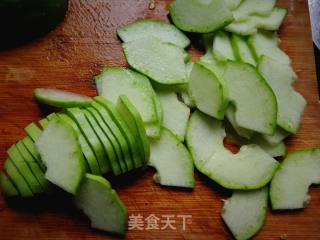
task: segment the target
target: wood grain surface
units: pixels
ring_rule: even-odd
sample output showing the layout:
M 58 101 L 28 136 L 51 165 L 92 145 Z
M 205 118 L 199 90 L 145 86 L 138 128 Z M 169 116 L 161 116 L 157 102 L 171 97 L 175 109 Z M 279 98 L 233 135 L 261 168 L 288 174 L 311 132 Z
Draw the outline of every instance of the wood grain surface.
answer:
M 72 0 L 70 4 L 69 12 L 65 20 L 57 29 L 40 39 L 16 48 L 0 51 L 0 157 L 2 166 L 9 146 L 25 135 L 23 129 L 29 122 L 38 120 L 51 111 L 37 104 L 32 96 L 32 89 L 36 87 L 56 87 L 92 96 L 96 94 L 93 77 L 104 66 L 126 66 L 120 43 L 116 36 L 116 28 L 139 18 L 155 18 L 167 21 L 166 1 L 155 1 L 155 9 L 149 9 L 149 0 Z M 129 230 L 126 235 L 126 239 L 230 239 L 231 235 L 220 218 L 222 200 L 231 194 L 197 172 L 196 177 L 196 185 L 194 191 L 186 191 L 158 186 L 152 181 L 153 169 L 147 169 L 140 177 L 118 182 L 114 187 L 128 208 L 129 214 L 147 216 L 153 214 L 162 219 L 166 215 L 175 215 L 175 230 Z M 21 200 L 19 204 L 10 204 L 0 196 L 0 239 L 106 239 L 118 237 L 90 229 L 89 221 L 80 212 L 74 209 L 70 201 L 64 197 L 38 199 L 33 205 L 30 200 Z M 288 8 L 288 14 L 280 31 L 281 46 L 292 59 L 294 68 L 299 78 L 295 85 L 309 103 L 303 117 L 302 126 L 298 134 L 287 140 L 289 151 L 314 146 L 320 147 L 320 115 L 308 10 L 307 0 L 281 0 L 277 4 Z M 291 211 L 278 213 L 268 212 L 265 226 L 254 238 L 259 239 L 320 239 L 320 188 L 315 187 L 310 190 L 311 203 L 302 211 Z M 184 231 L 181 227 L 181 221 L 176 217 L 180 214 L 192 216 Z M 191 46 L 190 51 L 195 59 L 202 53 Z

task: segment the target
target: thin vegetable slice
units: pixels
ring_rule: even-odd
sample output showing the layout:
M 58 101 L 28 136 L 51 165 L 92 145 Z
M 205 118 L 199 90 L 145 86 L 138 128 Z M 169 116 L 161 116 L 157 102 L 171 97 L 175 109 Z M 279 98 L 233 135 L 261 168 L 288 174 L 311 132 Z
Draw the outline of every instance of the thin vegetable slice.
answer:
M 46 116 L 46 120 L 47 118 L 49 121 L 58 117 L 58 115 L 54 112 L 50 113 L 50 114 Z
M 159 83 L 164 84 L 182 84 L 188 82 L 185 63 L 185 58 L 186 54 L 183 49 L 172 44 L 162 42 L 156 38 L 152 37 L 144 38 L 125 43 L 122 45 L 127 60 L 130 66 L 136 70 L 144 74 L 149 77 L 153 80 Z
M 30 153 L 29 153 L 27 149 L 24 145 L 22 141 L 18 141 L 16 144 L 16 146 L 20 154 L 28 165 L 41 187 L 40 189 L 39 187 L 39 193 L 45 191 L 48 185 L 48 181 L 45 178 L 44 173 L 39 165 L 37 159 L 36 161 Z
M 274 157 L 278 157 L 285 156 L 287 153 L 287 147 L 284 142 L 281 142 L 275 145 L 272 145 L 265 141 L 259 139 L 258 145 L 267 153 L 271 156 Z
M 238 124 L 235 117 L 235 109 L 233 105 L 231 104 L 230 104 L 227 109 L 225 113 L 225 115 L 227 119 L 235 131 L 238 135 L 244 138 L 249 139 L 254 135 L 254 131 L 244 128 L 238 125 Z
M 212 32 L 225 26 L 230 23 L 233 19 L 232 13 L 228 8 L 224 0 L 209 0 L 205 1 L 193 0 L 177 0 L 169 5 L 169 9 L 170 15 L 173 21 L 176 26 L 184 31 L 190 32 L 207 33 Z
M 91 98 L 86 96 L 66 91 L 57 89 L 43 88 L 36 88 L 34 91 L 34 95 L 36 99 L 40 102 L 51 106 L 58 107 L 64 107 L 62 108 L 71 107 L 75 107 L 88 106 L 92 100 Z
M 125 95 L 121 95 L 118 101 L 117 106 L 118 111 L 122 114 L 123 118 L 126 122 L 133 134 L 136 139 L 139 140 L 139 149 L 140 153 L 143 157 L 142 161 L 135 163 L 136 166 L 141 166 L 148 162 L 150 155 L 150 146 L 149 141 L 147 137 L 146 132 L 143 125 L 142 119 L 140 115 L 137 110 L 130 101 Z
M 240 127 L 266 134 L 272 134 L 275 130 L 277 118 L 277 105 L 276 98 L 272 90 L 267 83 L 254 67 L 248 64 L 235 62 L 228 62 L 224 73 L 224 77 L 229 93 L 229 99 L 235 107 L 235 120 Z
M 163 128 L 161 136 L 159 140 L 151 140 L 150 142 L 151 148 L 150 165 L 156 168 L 157 172 L 154 176 L 154 180 L 161 185 L 181 187 L 192 188 L 194 187 L 194 175 L 193 164 L 192 159 L 188 151 L 184 145 L 178 140 L 170 130 Z
M 118 124 L 115 119 L 107 110 L 103 105 L 96 103 L 98 102 L 94 102 L 93 101 L 92 106 L 98 112 L 102 119 L 104 123 L 108 127 L 112 134 L 109 136 L 112 140 L 116 142 L 115 145 L 118 144 L 121 150 L 122 155 L 119 159 L 120 166 L 122 166 L 124 161 L 127 162 L 131 161 L 134 167 L 134 162 L 132 154 L 131 146 L 128 138 Z M 130 137 L 130 133 L 128 133 L 129 135 Z
M 99 95 L 110 101 L 115 104 L 116 104 L 120 95 L 126 95 L 138 110 L 142 117 L 145 123 L 154 122 L 158 121 L 158 117 L 154 100 L 154 91 L 150 83 L 148 78 L 141 74 L 135 72 L 129 69 L 112 67 L 102 69 L 101 74 L 95 77 L 95 81 L 100 84 L 98 91 Z
M 45 128 L 49 121 L 48 119 L 44 118 L 40 120 L 39 119 L 39 123 L 42 129 Z
M 71 126 L 76 133 L 78 137 L 78 139 L 81 149 L 86 161 L 87 171 L 96 174 L 101 174 L 100 168 L 94 152 L 90 145 L 90 143 L 81 130 L 81 129 L 75 121 L 70 117 L 67 114 L 61 113 L 57 115 L 59 118 Z
M 270 197 L 271 201 L 272 209 L 280 210 L 287 209 L 297 209 L 304 208 L 308 204 L 310 200 L 310 196 L 308 194 L 308 189 L 311 184 L 320 184 L 320 149 L 314 148 L 310 148 L 312 149 L 299 150 L 289 154 L 286 158 L 281 164 L 279 168 L 271 182 L 270 193 Z
M 212 72 L 216 74 L 219 79 L 222 79 L 225 68 L 225 62 L 218 61 L 215 57 L 212 52 L 212 48 L 210 47 L 207 51 L 205 55 L 200 58 L 199 63 L 203 66 L 210 70 Z M 223 81 L 220 82 L 223 83 Z
M 178 94 L 179 96 L 179 100 L 180 100 L 186 105 L 190 108 L 196 107 L 194 100 L 190 97 L 190 95 L 188 91 L 188 84 L 184 84 L 186 85 L 181 85 L 179 88 Z M 187 69 L 188 79 L 190 76 L 190 74 L 192 70 L 194 62 L 190 61 L 191 62 L 187 63 Z
M 8 176 L 12 181 L 17 188 L 17 189 L 22 197 L 29 197 L 34 196 L 34 195 L 31 189 L 27 183 L 24 178 L 13 163 L 11 159 L 9 158 L 5 161 L 4 168 Z
M 231 40 L 232 44 L 236 59 L 245 63 L 248 63 L 254 66 L 258 65 L 257 64 L 249 46 L 246 39 L 243 37 L 239 36 L 235 34 L 232 34 Z
M 223 119 L 225 107 L 226 107 L 226 99 L 224 95 L 223 87 L 218 78 L 215 74 L 203 66 L 199 63 L 195 63 L 191 72 L 190 77 L 190 81 L 188 86 L 189 90 L 188 90 L 191 97 L 195 102 L 198 109 L 207 114 L 211 116 L 215 117 L 219 119 Z
M 103 173 L 107 173 L 111 170 L 115 175 L 119 175 L 121 172 L 120 166 L 118 165 L 118 161 L 112 144 L 108 137 L 105 134 L 100 127 L 97 121 L 96 120 L 87 109 L 82 109 L 82 111 L 86 117 L 91 127 L 96 134 L 100 141 L 103 147 L 105 155 L 106 156 L 104 160 L 104 169 Z M 127 169 L 127 166 L 124 168 Z M 125 162 L 124 165 L 126 165 Z
M 262 136 L 266 141 L 272 145 L 275 145 L 279 143 L 289 136 L 291 134 L 279 127 L 277 127 L 274 134 L 272 135 L 262 135 Z
M 5 196 L 10 197 L 19 196 L 19 194 L 18 190 L 10 179 L 4 172 L 0 172 L 0 187 Z
M 283 141 L 276 144 L 271 144 L 264 139 L 262 135 L 258 134 L 254 134 L 250 139 L 244 138 L 238 135 L 235 130 L 230 126 L 229 128 L 227 124 L 226 128 L 227 134 L 228 139 L 233 143 L 239 146 L 251 144 L 256 144 L 267 153 L 272 157 L 278 157 L 283 156 L 287 154 L 287 150 L 286 146 Z
M 273 59 L 278 62 L 279 62 L 290 65 L 291 61 L 288 55 L 283 51 L 279 48 L 280 39 L 277 37 L 276 33 L 272 32 L 262 31 L 258 31 L 257 33 L 249 37 L 248 42 L 248 43 L 250 47 L 251 48 L 257 62 L 264 55 Z
M 235 21 L 228 25 L 225 29 L 227 31 L 241 35 L 251 35 L 257 33 L 258 29 L 260 29 L 272 31 L 278 30 L 286 15 L 287 11 L 287 9 L 275 7 L 269 15 L 264 16 L 260 16 L 254 15 L 249 17 L 245 20 Z
M 91 127 L 88 121 L 82 111 L 78 108 L 69 108 L 65 110 L 69 117 L 70 117 L 76 122 L 81 131 L 84 135 L 88 141 L 90 146 L 93 150 L 94 153 L 97 160 L 100 171 L 98 175 L 99 175 L 103 174 L 106 169 L 105 160 L 105 155 L 102 144 L 94 131 Z
M 292 85 L 296 78 L 296 76 L 290 65 L 282 64 L 274 60 L 267 57 L 263 56 L 260 61 L 258 66 L 258 70 L 273 90 L 276 96 L 277 103 L 278 107 L 277 118 L 277 124 L 288 132 L 292 133 L 296 133 L 298 130 L 303 112 L 306 105 L 306 101 L 301 94 L 295 91 Z
M 178 29 L 174 25 L 159 21 L 159 20 L 144 19 L 140 19 L 128 24 L 118 29 L 117 28 L 117 33 L 123 42 L 127 42 L 142 38 L 151 36 L 157 38 L 163 42 L 171 43 L 183 48 L 187 47 L 190 43 L 190 40 Z
M 91 226 L 94 228 L 106 231 L 123 235 L 125 233 L 127 220 L 127 210 L 126 208 L 116 193 L 111 187 L 110 183 L 102 177 L 89 174 L 86 174 L 77 194 L 74 199 L 75 204 L 78 208 L 82 209 L 84 213 L 88 216 L 91 221 Z
M 118 127 L 118 128 L 122 134 L 124 136 L 127 143 L 128 149 L 127 153 L 128 155 L 126 162 L 129 162 L 129 158 L 131 158 L 131 161 L 135 167 L 140 167 L 139 163 L 141 162 L 141 154 L 143 157 L 143 153 L 139 152 L 139 145 L 134 138 L 133 134 L 131 132 L 129 127 L 118 111 L 116 109 L 115 105 L 110 102 L 99 96 L 94 98 L 97 102 L 98 103 L 105 108 L 109 114 L 109 115 L 114 122 Z
M 30 136 L 33 141 L 36 141 L 41 134 L 42 132 L 40 128 L 34 123 L 33 122 L 31 123 L 25 127 L 25 130 L 29 136 Z
M 105 135 L 108 139 L 107 141 L 110 141 L 114 150 L 116 157 L 115 161 L 111 162 L 112 168 L 114 170 L 112 170 L 115 175 L 117 175 L 118 174 L 116 173 L 121 171 L 121 167 L 125 158 L 124 159 L 123 154 L 121 148 L 121 147 L 118 141 L 115 137 L 113 133 L 105 123 L 98 111 L 94 108 L 92 107 L 88 107 L 87 109 L 94 118 Z
M 59 119 L 52 119 L 42 133 L 38 140 L 36 141 L 36 145 L 43 161 L 47 167 L 47 170 L 45 174 L 46 178 L 51 182 L 55 184 L 71 194 L 75 194 L 77 191 L 85 172 L 84 160 L 76 134 L 70 125 Z
M 18 150 L 17 146 L 16 145 L 12 145 L 8 150 L 7 152 L 12 162 L 23 177 L 28 185 L 30 186 L 31 191 L 35 194 L 43 192 L 43 190 L 40 184 L 35 176 L 32 171 L 32 170 L 28 164 L 24 159 Z
M 163 108 L 163 116 L 164 114 L 163 126 L 167 128 L 172 131 L 179 140 L 183 142 L 184 141 L 185 133 L 190 113 L 190 109 L 183 103 L 178 100 L 176 93 L 172 92 L 173 91 L 158 90 L 157 95 L 160 101 Z
M 225 200 L 221 215 L 224 221 L 225 222 L 235 238 L 235 239 L 240 240 L 244 240 L 249 239 L 257 233 L 261 229 L 265 222 L 267 206 L 268 204 L 268 189 L 269 188 L 265 187 L 257 190 L 249 191 L 235 191 L 229 199 Z
M 201 172 L 224 187 L 230 189 L 247 190 L 260 188 L 267 184 L 272 178 L 278 167 L 279 163 L 262 150 L 258 145 L 248 145 L 242 146 L 237 154 L 234 154 L 224 148 L 223 142 L 225 135 L 225 131 L 222 126 L 222 122 L 209 117 L 197 111 L 192 114 L 189 123 L 186 138 L 188 147 L 193 157 L 196 168 Z
M 235 60 L 235 56 L 233 50 L 231 42 L 231 40 L 228 33 L 223 31 L 220 31 L 214 36 L 213 41 L 213 45 L 212 49 L 214 57 L 219 61 L 224 62 L 228 60 Z
M 28 136 L 21 140 L 23 144 L 26 148 L 28 151 L 32 156 L 38 163 L 43 172 L 45 172 L 46 168 L 41 159 L 40 155 L 37 150 L 35 145 L 31 138 Z
M 262 16 L 270 14 L 275 5 L 276 1 L 277 0 L 243 0 L 239 6 L 233 13 L 234 18 L 236 21 L 245 20 L 250 16 L 253 15 L 262 15 Z
M 161 135 L 161 124 L 157 122 L 155 123 L 150 123 L 145 125 L 145 129 L 148 137 L 154 139 L 158 139 Z
M 158 119 L 156 122 L 150 123 L 145 124 L 145 129 L 148 137 L 150 138 L 157 139 L 160 137 L 161 133 L 161 128 L 163 121 L 163 110 L 160 102 L 155 93 L 154 94 L 154 100 L 155 108 L 157 113 Z

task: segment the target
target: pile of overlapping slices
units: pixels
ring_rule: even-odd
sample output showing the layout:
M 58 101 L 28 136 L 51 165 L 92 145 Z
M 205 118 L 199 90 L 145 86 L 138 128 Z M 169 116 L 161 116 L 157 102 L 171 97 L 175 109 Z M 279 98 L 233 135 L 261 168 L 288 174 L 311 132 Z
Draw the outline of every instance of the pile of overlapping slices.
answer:
M 320 149 L 312 148 L 296 151 L 287 155 L 284 139 L 298 131 L 302 114 L 306 104 L 305 100 L 292 86 L 296 76 L 291 66 L 290 58 L 279 47 L 279 39 L 275 31 L 279 28 L 286 14 L 286 9 L 275 7 L 274 0 L 176 0 L 169 8 L 172 21 L 176 26 L 155 20 L 138 20 L 118 29 L 118 35 L 123 42 L 122 46 L 130 68 L 106 67 L 95 79 L 99 96 L 92 98 L 55 89 L 36 89 L 33 94 L 42 103 L 62 108 L 61 112 L 53 113 L 39 121 L 39 128 L 34 122 L 26 127 L 27 136 L 10 147 L 4 169 L 1 173 L 1 186 L 5 195 L 26 197 L 48 192 L 55 185 L 73 195 L 75 204 L 92 220 L 92 227 L 121 234 L 126 232 L 127 211 L 108 182 L 102 175 L 119 175 L 142 168 L 148 164 L 156 168 L 155 181 L 162 185 L 190 188 L 194 187 L 194 166 L 203 174 L 225 188 L 234 190 L 230 199 L 226 200 L 222 212 L 222 217 L 236 239 L 247 239 L 254 235 L 262 226 L 265 220 L 269 194 L 272 209 L 295 209 L 305 207 L 309 200 L 308 187 L 314 183 L 320 183 Z M 180 29 L 187 32 L 195 32 L 207 53 L 194 63 L 185 49 L 191 42 Z M 225 137 L 240 148 L 239 153 L 233 153 L 224 147 Z M 280 163 L 275 157 L 285 157 Z

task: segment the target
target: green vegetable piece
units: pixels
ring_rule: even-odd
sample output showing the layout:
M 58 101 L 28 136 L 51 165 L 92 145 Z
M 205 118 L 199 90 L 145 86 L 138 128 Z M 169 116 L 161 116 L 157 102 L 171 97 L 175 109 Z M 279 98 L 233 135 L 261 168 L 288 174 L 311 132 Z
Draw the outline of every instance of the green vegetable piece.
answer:
M 29 136 L 30 136 L 33 141 L 36 141 L 38 139 L 42 132 L 40 128 L 34 123 L 33 122 L 31 123 L 25 127 L 25 130 Z
M 195 102 L 198 109 L 207 114 L 214 117 L 219 119 L 223 119 L 227 100 L 224 94 L 223 87 L 217 76 L 207 68 L 201 65 L 201 63 L 196 62 L 194 65 L 190 75 L 190 81 L 188 86 L 189 90 L 188 90 L 191 97 Z
M 190 109 L 183 103 L 178 100 L 176 93 L 169 91 L 163 90 L 159 90 L 158 92 L 157 90 L 157 95 L 163 108 L 164 113 L 164 117 L 163 126 L 170 130 L 182 143 L 184 140 L 186 129 L 190 113 Z
M 148 137 L 150 138 L 157 139 L 160 137 L 161 133 L 161 127 L 163 123 L 163 110 L 160 102 L 155 93 L 154 94 L 154 99 L 155 107 L 157 114 L 158 118 L 157 122 L 150 123 L 145 124 L 145 129 Z
M 92 102 L 92 107 L 97 110 L 104 122 L 110 130 L 112 132 L 112 136 L 111 134 L 110 137 L 114 136 L 114 141 L 117 142 L 120 147 L 122 153 L 122 157 L 119 158 L 120 167 L 121 166 L 125 166 L 125 162 L 126 163 L 130 165 L 130 161 L 134 167 L 134 165 L 133 156 L 132 156 L 129 143 L 127 140 L 127 138 L 124 133 L 120 128 L 118 124 L 114 121 L 114 119 L 111 115 L 106 109 L 105 107 L 96 102 Z
M 122 134 L 124 136 L 127 143 L 129 149 L 127 153 L 130 153 L 131 159 L 131 161 L 136 168 L 140 167 L 139 165 L 135 165 L 135 164 L 140 162 L 141 154 L 139 150 L 138 144 L 130 130 L 130 129 L 126 123 L 116 109 L 116 107 L 110 102 L 99 96 L 94 98 L 98 103 L 106 109 L 114 123 L 116 123 Z M 126 158 L 127 165 L 130 161 L 130 159 Z
M 149 36 L 157 38 L 163 42 L 171 43 L 183 48 L 187 47 L 190 43 L 190 40 L 178 29 L 174 25 L 159 21 L 159 20 L 144 19 L 140 19 L 133 22 L 129 24 L 118 29 L 117 33 L 123 42 L 127 42 L 139 39 L 145 37 L 149 37 Z
M 232 126 L 234 130 L 235 130 L 238 135 L 244 138 L 249 139 L 254 135 L 254 131 L 241 127 L 238 124 L 235 117 L 235 109 L 233 105 L 231 104 L 230 104 L 227 109 L 225 113 L 227 119 Z
M 19 192 L 22 197 L 29 197 L 33 196 L 33 193 L 24 178 L 13 163 L 12 162 L 12 161 L 9 157 L 5 162 L 4 168 L 8 176 L 12 181 L 17 188 Z
M 7 152 L 9 157 L 20 173 L 24 178 L 26 182 L 30 187 L 31 190 L 34 194 L 43 192 L 43 190 L 40 184 L 37 179 L 33 173 L 31 168 L 30 167 L 24 159 L 18 150 L 17 146 L 16 145 L 12 145 L 8 150 Z
M 272 32 L 262 31 L 258 31 L 257 33 L 249 37 L 248 42 L 249 45 L 252 50 L 253 53 L 256 60 L 258 62 L 263 55 L 273 59 L 278 62 L 284 63 L 285 64 L 290 65 L 291 61 L 288 55 L 283 51 L 279 48 L 280 39 L 277 37 L 276 33 Z
M 38 163 L 43 172 L 47 171 L 46 170 L 46 168 L 44 164 L 41 159 L 39 152 L 38 152 L 34 143 L 30 137 L 28 136 L 21 140 L 26 149 L 27 149 L 32 156 Z
M 257 143 L 264 151 L 270 155 L 270 156 L 275 157 L 285 156 L 287 153 L 287 148 L 284 142 L 281 142 L 275 145 L 272 145 L 262 139 L 261 141 L 259 137 L 259 141 Z
M 231 40 L 236 59 L 239 61 L 250 64 L 254 66 L 258 65 L 257 64 L 249 46 L 246 39 L 245 38 L 235 34 L 232 34 Z
M 179 86 L 179 88 L 178 95 L 180 100 L 186 105 L 190 108 L 192 108 L 196 107 L 194 100 L 190 97 L 190 95 L 188 91 L 188 84 L 186 84 Z M 187 65 L 188 79 L 190 76 L 190 74 L 192 70 L 194 64 L 195 63 L 190 61 Z
M 76 122 L 78 126 L 86 137 L 89 143 L 91 148 L 93 149 L 96 159 L 97 159 L 100 170 L 100 174 L 97 175 L 99 175 L 103 174 L 103 170 L 106 170 L 102 168 L 105 157 L 106 157 L 104 152 L 103 147 L 98 137 L 90 125 L 82 111 L 78 108 L 68 108 L 67 110 L 66 108 L 66 113 Z
M 151 140 L 150 142 L 151 148 L 150 165 L 156 168 L 157 172 L 154 176 L 154 180 L 161 185 L 181 187 L 190 188 L 194 188 L 194 172 L 192 159 L 189 152 L 186 148 L 175 136 L 169 129 L 163 128 L 161 136 L 159 140 Z
M 53 119 L 48 124 L 37 141 L 36 140 L 36 145 L 43 161 L 47 167 L 47 170 L 45 176 L 48 180 L 71 194 L 76 194 L 85 173 L 84 159 L 81 150 L 76 133 L 71 126 L 60 119 Z
M 230 10 L 234 10 L 239 6 L 242 1 L 243 0 L 225 0 L 225 1 L 227 5 Z
M 235 108 L 235 120 L 240 127 L 266 134 L 273 134 L 276 128 L 277 114 L 277 105 L 276 98 L 271 88 L 254 67 L 248 64 L 236 62 L 228 62 L 224 75 L 224 79 L 226 83 L 229 94 L 229 99 Z
M 139 162 L 135 162 L 135 166 L 142 166 L 146 163 L 148 162 L 150 155 L 150 146 L 149 141 L 144 128 L 141 116 L 137 110 L 126 96 L 127 95 L 121 95 L 118 101 L 117 105 L 117 109 L 122 116 L 123 117 L 135 138 L 135 139 L 139 140 L 139 150 L 141 157 L 142 158 L 137 158 L 134 160 L 139 160 Z
M 17 189 L 13 183 L 10 179 L 4 172 L 0 172 L 0 187 L 4 195 L 8 197 L 12 197 L 19 196 L 19 193 Z
M 124 43 L 123 44 L 123 49 L 127 60 L 130 66 L 139 72 L 141 72 L 155 81 L 162 84 L 182 84 L 188 82 L 186 70 L 185 59 L 186 53 L 183 49 L 172 44 L 162 42 L 156 38 L 152 37 L 144 38 Z
M 99 162 L 100 167 L 102 174 L 108 173 L 111 169 L 111 162 L 115 162 L 116 160 L 116 156 L 111 143 L 102 130 L 98 124 L 93 116 L 85 109 L 81 109 L 85 116 L 89 124 L 94 132 L 98 138 L 100 142 L 103 147 L 104 155 L 105 156 L 101 162 Z M 120 172 L 116 173 L 119 174 Z
M 123 158 L 121 148 L 119 144 L 115 138 L 112 132 L 109 128 L 104 122 L 102 118 L 96 109 L 92 107 L 88 107 L 87 109 L 94 118 L 102 130 L 104 134 L 108 139 L 106 142 L 110 141 L 113 148 L 114 154 L 115 152 L 115 157 L 114 161 L 111 162 L 112 172 L 113 170 L 114 175 L 118 175 L 122 172 L 126 172 L 126 167 L 124 162 L 123 164 Z M 121 165 L 123 166 L 124 170 L 121 169 Z
M 288 132 L 292 133 L 296 133 L 299 128 L 301 119 L 304 109 L 306 105 L 306 101 L 301 94 L 295 91 L 292 85 L 296 78 L 295 74 L 291 67 L 291 66 L 277 62 L 270 58 L 263 56 L 260 61 L 258 66 L 258 70 L 267 82 L 272 89 L 275 94 L 277 102 L 278 107 L 277 118 L 277 124 Z
M 93 100 L 89 97 L 82 95 L 62 90 L 57 89 L 43 88 L 36 88 L 34 91 L 34 95 L 37 100 L 38 101 L 47 105 L 49 105 L 55 107 L 60 107 L 64 108 L 71 107 L 76 107 L 89 106 L 92 101 Z
M 251 35 L 257 33 L 258 29 L 268 30 L 273 31 L 278 30 L 286 15 L 287 11 L 287 9 L 275 7 L 269 15 L 263 16 L 254 15 L 249 17 L 245 20 L 235 21 L 228 25 L 225 29 L 226 30 L 237 34 L 246 36 L 247 35 Z
M 209 33 L 222 28 L 230 23 L 233 19 L 232 13 L 228 8 L 224 0 L 209 0 L 205 1 L 193 0 L 176 0 L 169 5 L 169 9 L 170 15 L 174 24 L 179 28 L 184 31 L 190 32 L 205 33 Z
M 44 118 L 40 120 L 39 119 L 39 123 L 42 129 L 44 129 L 48 123 L 50 121 L 48 119 Z
M 84 134 L 81 129 L 73 119 L 66 114 L 64 113 L 59 113 L 58 116 L 59 118 L 71 126 L 76 133 L 77 134 L 79 143 L 81 147 L 81 149 L 86 161 L 85 160 L 86 172 L 90 171 L 92 173 L 97 174 L 101 174 L 100 168 L 94 152 L 92 147 L 90 146 L 90 142 L 89 142 Z
M 278 144 L 279 143 L 289 136 L 291 134 L 279 127 L 277 127 L 274 134 L 272 135 L 262 135 L 262 136 L 269 144 L 274 145 Z
M 199 61 L 198 62 L 203 66 L 210 70 L 211 72 L 215 73 L 220 80 L 221 83 L 223 83 L 223 81 L 222 79 L 225 68 L 225 62 L 221 62 L 217 60 L 214 56 L 212 52 L 212 47 L 210 47 L 207 51 L 205 55 L 201 57 Z
M 237 21 L 246 20 L 249 16 L 253 15 L 264 16 L 269 15 L 274 7 L 276 2 L 276 0 L 243 0 L 236 10 L 234 11 L 233 12 L 234 19 Z
M 236 240 L 244 240 L 249 239 L 257 233 L 261 229 L 265 222 L 267 208 L 268 202 L 268 188 L 264 186 L 264 188 L 256 190 L 250 191 L 235 191 L 229 199 L 224 202 L 224 204 L 221 215 L 224 221 L 232 233 Z
M 101 74 L 95 77 L 95 81 L 100 84 L 100 88 L 98 90 L 99 95 L 110 101 L 114 104 L 116 104 L 120 95 L 126 95 L 138 110 L 145 123 L 157 122 L 161 116 L 158 116 L 154 100 L 155 96 L 154 91 L 150 83 L 148 78 L 143 75 L 128 69 L 122 68 L 118 68 L 114 67 L 112 68 L 104 68 L 101 73 Z
M 91 221 L 91 226 L 94 228 L 114 233 L 121 234 L 121 235 L 125 234 L 127 219 L 127 210 L 126 208 L 116 193 L 111 187 L 110 183 L 102 177 L 89 174 L 86 174 L 78 192 L 74 199 L 75 204 L 78 208 L 82 209 L 84 213 L 88 216 Z
M 112 168 L 110 167 L 115 165 L 113 164 L 118 162 L 112 145 L 110 141 L 106 135 L 104 133 L 95 119 L 90 113 L 90 112 L 85 109 L 82 109 L 82 111 L 86 117 L 91 127 L 98 137 L 103 147 L 106 157 L 102 163 L 101 169 L 103 169 L 102 172 L 103 174 L 108 173 Z M 112 172 L 116 175 L 118 175 L 122 172 L 118 164 L 116 164 L 117 168 Z
M 271 182 L 270 191 L 270 196 L 272 209 L 278 210 L 293 209 L 298 209 L 306 207 L 310 200 L 310 196 L 308 194 L 308 189 L 311 184 L 320 184 L 320 148 L 309 148 L 311 149 L 297 150 L 287 156 L 280 166 Z
M 235 60 L 235 54 L 234 54 L 232 46 L 230 37 L 228 33 L 223 31 L 218 31 L 220 32 L 217 32 L 213 39 L 213 45 L 212 49 L 214 57 L 215 57 L 218 61 L 225 62 L 229 60 Z
M 230 127 L 226 127 L 227 135 L 229 139 L 230 140 L 235 144 L 239 146 L 252 144 L 256 144 L 267 153 L 272 157 L 278 157 L 283 156 L 287 154 L 287 150 L 286 145 L 282 142 L 280 142 L 276 144 L 271 144 L 265 140 L 265 138 L 260 134 L 253 134 L 250 139 L 244 138 L 238 135 L 234 129 Z
M 54 111 L 52 114 L 51 112 L 48 116 L 47 114 L 47 117 L 46 117 L 49 121 L 58 117 L 58 116 Z
M 193 157 L 196 168 L 201 172 L 224 187 L 229 189 L 246 190 L 258 189 L 266 185 L 272 178 L 278 167 L 279 163 L 262 150 L 258 145 L 248 145 L 242 146 L 237 154 L 232 153 L 224 147 L 223 141 L 225 136 L 225 131 L 222 126 L 222 122 L 209 117 L 197 111 L 190 118 L 186 137 L 187 145 Z
M 44 191 L 45 191 L 48 186 L 48 182 L 45 178 L 44 173 L 41 168 L 37 160 L 33 158 L 33 157 L 29 152 L 25 146 L 22 141 L 20 141 L 16 143 L 16 146 L 20 154 L 28 165 L 41 187 L 41 190 L 39 187 L 39 191 L 40 193 Z

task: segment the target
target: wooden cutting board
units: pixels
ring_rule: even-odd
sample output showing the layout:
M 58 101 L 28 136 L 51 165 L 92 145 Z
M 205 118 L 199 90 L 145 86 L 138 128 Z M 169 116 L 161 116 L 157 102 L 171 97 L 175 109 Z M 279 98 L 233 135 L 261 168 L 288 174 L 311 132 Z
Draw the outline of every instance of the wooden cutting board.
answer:
M 149 0 L 72 0 L 66 20 L 56 29 L 46 36 L 26 45 L 0 52 L 0 157 L 2 165 L 6 157 L 6 150 L 13 143 L 25 135 L 23 129 L 29 122 L 38 120 L 51 110 L 41 107 L 33 99 L 31 90 L 37 87 L 56 87 L 92 96 L 96 94 L 93 77 L 104 66 L 126 66 L 120 43 L 116 36 L 116 28 L 139 18 L 154 18 L 167 20 L 166 0 L 156 1 L 155 9 L 149 9 Z M 160 187 L 153 182 L 154 169 L 148 169 L 138 177 L 113 185 L 128 208 L 129 216 L 141 215 L 144 225 L 142 230 L 136 229 L 128 230 L 126 239 L 230 239 L 231 235 L 221 220 L 220 215 L 223 199 L 231 194 L 197 172 L 196 177 L 196 185 L 194 191 L 186 191 L 172 188 Z M 38 200 L 32 204 L 30 200 L 22 200 L 19 207 L 10 205 L 0 196 L 0 239 L 107 239 L 114 237 L 102 232 L 92 230 L 88 220 L 65 199 L 52 197 Z M 298 134 L 288 139 L 289 151 L 314 146 L 320 147 L 320 111 L 310 30 L 307 0 L 282 0 L 277 4 L 288 8 L 288 14 L 280 31 L 281 46 L 292 59 L 294 68 L 299 78 L 295 85 L 309 103 L 303 117 L 302 126 Z M 320 239 L 320 188 L 311 188 L 311 201 L 305 210 L 277 213 L 269 212 L 263 229 L 255 238 L 260 239 L 297 239 Z M 153 214 L 158 218 L 160 227 L 164 227 L 164 222 L 168 214 L 176 229 L 147 229 L 147 217 Z M 184 231 L 182 227 L 182 216 L 193 215 L 186 223 Z M 195 59 L 202 53 L 191 46 L 192 53 Z

